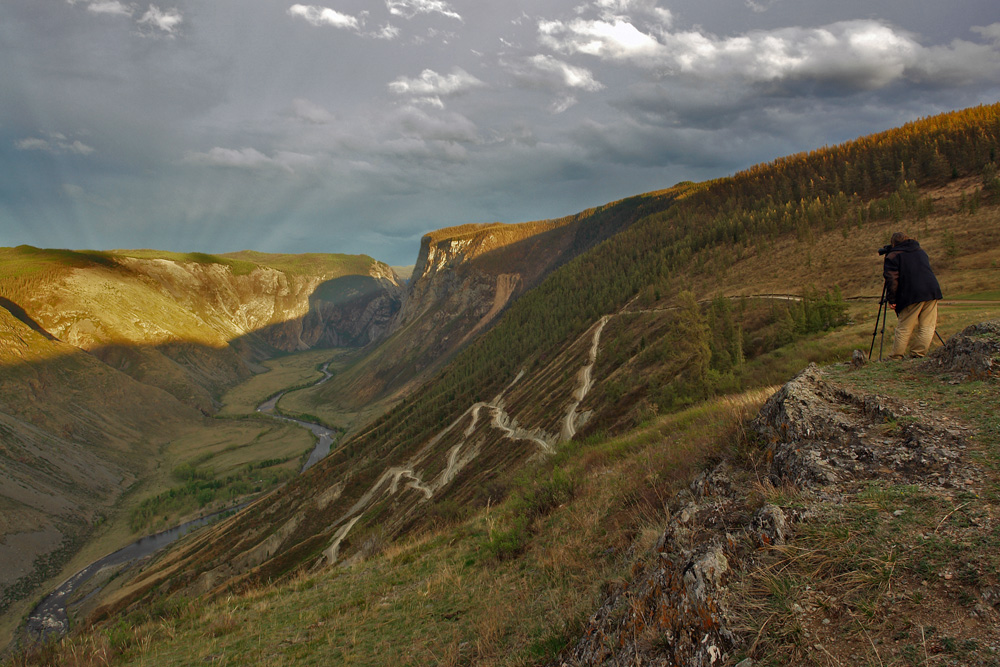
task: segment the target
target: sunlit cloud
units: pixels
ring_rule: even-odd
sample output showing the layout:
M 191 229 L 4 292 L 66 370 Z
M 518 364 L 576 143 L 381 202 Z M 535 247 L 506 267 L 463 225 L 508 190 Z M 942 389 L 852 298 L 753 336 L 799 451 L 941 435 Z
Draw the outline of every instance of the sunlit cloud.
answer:
M 412 18 L 418 14 L 428 14 L 437 13 L 461 21 L 462 17 L 455 11 L 451 7 L 448 3 L 441 0 L 386 0 L 386 5 L 391 15 L 402 16 L 406 18 Z
M 657 6 L 658 0 L 596 0 L 594 6 L 605 20 L 633 15 L 638 16 L 645 16 L 653 18 L 655 22 L 663 26 L 670 26 L 673 21 L 673 15 L 671 11 Z
M 445 75 L 440 74 L 430 69 L 423 70 L 418 78 L 401 77 L 389 83 L 388 87 L 390 91 L 398 95 L 405 95 L 415 98 L 424 104 L 443 108 L 442 96 L 449 96 L 459 94 L 485 85 L 482 81 L 460 68 L 454 68 L 451 74 Z
M 337 28 L 359 31 L 360 27 L 359 19 L 353 16 L 339 12 L 330 8 L 312 5 L 294 4 L 288 10 L 289 15 L 302 18 L 314 26 L 331 26 Z
M 544 20 L 538 23 L 539 42 L 560 53 L 589 55 L 606 61 L 632 64 L 661 76 L 680 75 L 714 80 L 737 79 L 747 82 L 772 83 L 811 83 L 843 90 L 875 90 L 904 79 L 944 82 L 949 75 L 963 81 L 995 76 L 999 54 L 994 46 L 958 41 L 944 47 L 923 47 L 910 34 L 878 21 L 862 20 L 841 22 L 817 28 L 795 27 L 753 32 L 724 38 L 695 30 L 663 33 L 657 36 L 645 33 L 623 18 L 612 21 L 576 19 L 570 21 Z M 991 40 L 1000 29 L 982 28 L 979 33 Z
M 131 16 L 133 13 L 133 8 L 116 0 L 103 0 L 89 3 L 87 6 L 87 11 L 99 14 L 110 14 Z
M 585 68 L 573 65 L 545 54 L 539 54 L 529 58 L 530 65 L 539 72 L 551 75 L 562 85 L 569 88 L 576 88 L 588 91 L 596 91 L 605 87 L 594 78 L 593 72 Z
M 569 22 L 541 20 L 538 25 L 540 40 L 543 45 L 563 53 L 582 53 L 602 58 L 623 60 L 641 58 L 662 58 L 665 47 L 653 37 L 642 32 L 629 22 L 618 18 L 612 21 L 576 19 Z
M 376 39 L 389 40 L 394 40 L 400 36 L 400 29 L 390 24 L 387 24 L 376 31 L 368 33 L 365 35 Z
M 21 151 L 40 151 L 55 154 L 65 154 L 88 155 L 94 152 L 94 148 L 85 144 L 78 140 L 70 140 L 64 135 L 60 133 L 50 133 L 47 138 L 30 137 L 14 142 L 14 147 Z
M 140 26 L 161 31 L 170 35 L 175 35 L 183 21 L 183 15 L 175 8 L 166 10 L 162 10 L 155 5 L 150 5 L 148 9 L 137 22 Z

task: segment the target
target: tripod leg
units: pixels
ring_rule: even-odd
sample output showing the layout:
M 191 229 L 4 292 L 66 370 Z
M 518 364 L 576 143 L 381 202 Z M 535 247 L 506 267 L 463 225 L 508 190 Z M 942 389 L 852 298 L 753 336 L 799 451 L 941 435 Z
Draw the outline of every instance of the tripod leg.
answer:
M 885 329 L 887 322 L 887 316 L 888 308 L 885 308 L 883 314 L 883 319 L 881 331 L 880 342 L 880 350 L 879 361 L 881 362 L 883 359 L 883 351 L 884 335 Z
M 884 283 L 882 293 L 879 302 L 879 307 L 873 332 L 872 341 L 870 348 L 868 359 L 871 360 L 876 336 L 879 328 L 879 321 L 882 317 L 885 304 L 886 285 Z M 880 349 L 880 361 L 881 359 L 881 347 Z M 883 327 L 883 334 L 884 332 L 884 325 Z

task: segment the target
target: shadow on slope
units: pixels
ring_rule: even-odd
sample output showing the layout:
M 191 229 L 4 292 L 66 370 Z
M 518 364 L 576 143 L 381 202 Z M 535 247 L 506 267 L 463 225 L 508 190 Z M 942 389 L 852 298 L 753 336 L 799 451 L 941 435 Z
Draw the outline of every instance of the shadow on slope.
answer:
M 0 307 L 4 308 L 12 315 L 28 326 L 33 330 L 50 340 L 56 340 L 55 337 L 45 330 L 41 325 L 28 315 L 22 307 L 7 298 L 0 297 Z

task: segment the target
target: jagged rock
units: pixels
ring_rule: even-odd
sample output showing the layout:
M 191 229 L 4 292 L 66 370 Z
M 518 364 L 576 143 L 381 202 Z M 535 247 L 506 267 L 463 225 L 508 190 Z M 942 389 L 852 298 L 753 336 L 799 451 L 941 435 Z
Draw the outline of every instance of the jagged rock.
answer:
M 926 370 L 954 374 L 959 381 L 971 379 L 984 379 L 997 376 L 1000 372 L 1000 320 L 994 320 L 970 326 L 949 339 L 945 345 L 934 352 L 930 358 L 922 364 Z
M 707 601 L 714 589 L 721 585 L 723 576 L 729 568 L 727 560 L 719 544 L 712 544 L 699 556 L 690 562 L 685 569 L 683 579 L 693 597 L 699 601 Z
M 784 544 L 789 534 L 789 526 L 784 510 L 772 504 L 764 504 L 754 515 L 751 525 L 753 533 L 761 546 L 767 546 Z
M 892 427 L 909 409 L 877 396 L 859 396 L 830 386 L 823 380 L 821 370 L 811 365 L 770 398 L 752 424 L 752 429 L 767 443 L 771 457 L 771 482 L 776 485 L 789 482 L 801 488 L 820 488 L 848 480 L 891 477 L 900 482 L 921 482 L 938 486 L 959 486 L 954 470 L 964 448 L 962 435 L 930 421 L 907 423 Z
M 690 489 L 694 496 L 699 499 L 709 496 L 716 495 L 727 496 L 731 494 L 732 490 L 732 482 L 730 476 L 730 468 L 728 464 L 722 463 L 714 468 L 704 471 L 693 480 L 690 485 Z
M 851 365 L 854 369 L 860 368 L 868 364 L 868 359 L 866 355 L 860 350 L 855 349 L 852 354 Z
M 565 665 L 668 664 L 704 666 L 729 661 L 738 639 L 727 626 L 728 580 L 752 565 L 760 552 L 791 541 L 794 523 L 809 520 L 815 509 L 786 511 L 774 504 L 765 504 L 752 511 L 747 507 L 749 495 L 736 470 L 725 462 L 701 473 L 670 502 L 668 523 L 657 542 L 651 562 L 633 571 L 635 578 L 609 591 L 604 603 L 590 621 L 582 639 L 562 657 Z M 774 485 L 794 484 L 803 495 L 836 505 L 855 492 L 863 480 L 878 479 L 891 484 L 913 484 L 929 488 L 966 488 L 979 478 L 975 468 L 962 464 L 966 446 L 963 432 L 940 415 L 920 413 L 920 407 L 882 396 L 858 394 L 826 381 L 823 371 L 812 364 L 770 397 L 750 426 L 766 449 L 770 466 L 766 472 Z M 1000 608 L 1000 589 L 982 589 L 983 605 Z M 808 605 L 792 608 L 806 615 Z

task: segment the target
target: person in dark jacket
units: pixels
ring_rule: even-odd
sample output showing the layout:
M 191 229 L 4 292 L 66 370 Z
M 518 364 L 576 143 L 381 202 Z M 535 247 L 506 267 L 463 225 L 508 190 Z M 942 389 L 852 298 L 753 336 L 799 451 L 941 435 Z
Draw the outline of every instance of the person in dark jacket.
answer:
M 886 303 L 895 310 L 898 319 L 890 359 L 902 359 L 909 350 L 913 357 L 924 357 L 928 352 L 936 327 L 938 301 L 943 297 L 940 286 L 930 266 L 928 255 L 920 247 L 918 242 L 900 231 L 891 236 L 891 248 L 884 258 L 884 274 L 886 289 Z

